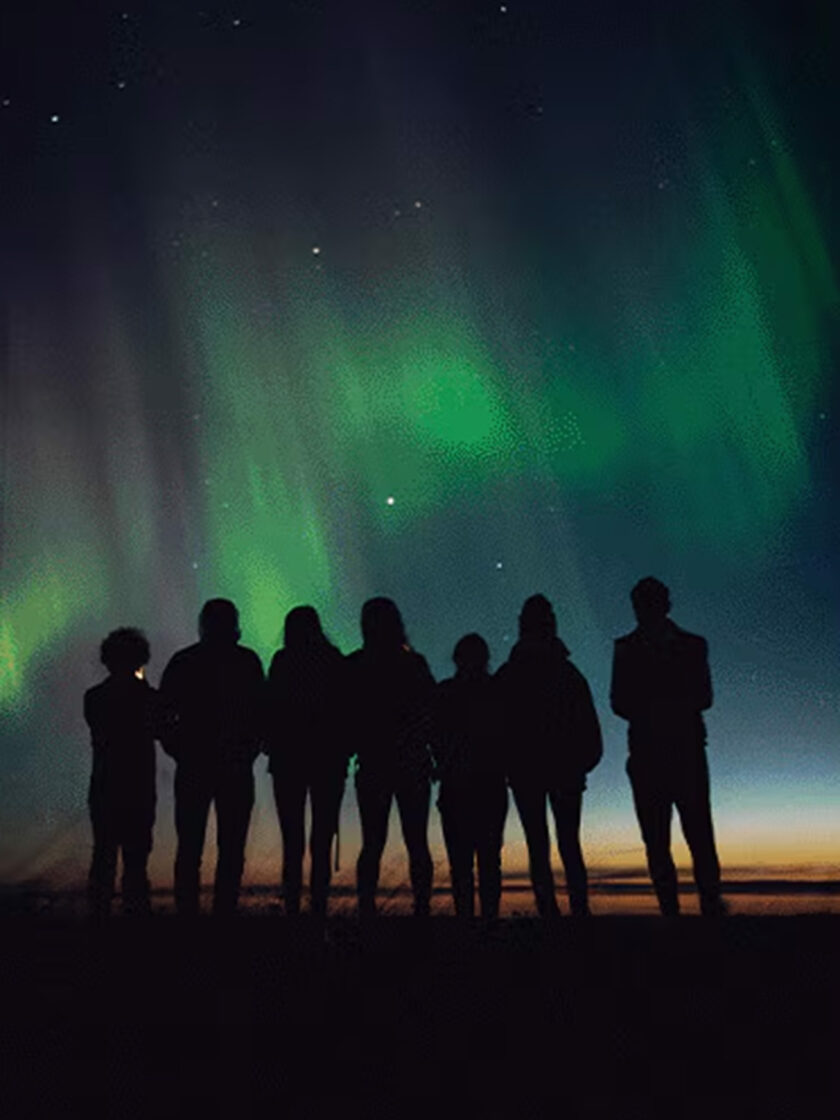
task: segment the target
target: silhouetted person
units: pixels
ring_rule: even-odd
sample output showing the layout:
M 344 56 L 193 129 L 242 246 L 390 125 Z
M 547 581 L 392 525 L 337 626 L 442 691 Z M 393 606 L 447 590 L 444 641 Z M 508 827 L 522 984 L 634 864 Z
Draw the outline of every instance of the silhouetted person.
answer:
M 702 712 L 713 704 L 706 640 L 678 628 L 668 617 L 671 606 L 668 587 L 649 576 L 636 584 L 630 595 L 638 625 L 635 630 L 615 641 L 610 703 L 615 713 L 629 722 L 629 757 L 627 767 L 650 872 L 662 914 L 672 916 L 679 913 L 677 876 L 670 849 L 671 811 L 676 804 L 692 861 L 703 914 L 716 915 L 724 911 L 720 895 L 720 871 L 715 846 L 710 804 L 708 768 L 705 749 L 706 733 Z
M 92 913 L 100 918 L 108 915 L 113 894 L 118 854 L 122 851 L 122 908 L 129 913 L 147 913 L 149 906 L 148 856 L 151 850 L 156 798 L 154 741 L 158 732 L 157 694 L 141 674 L 150 657 L 149 644 L 141 630 L 123 627 L 110 633 L 101 645 L 100 658 L 110 674 L 106 680 L 86 691 L 84 698 L 84 714 L 92 735 L 93 763 L 88 802 L 94 837 L 93 855 L 89 876 L 89 894 Z
M 456 916 L 469 921 L 474 917 L 474 883 L 473 864 L 477 859 L 482 920 L 490 924 L 498 918 L 501 889 L 501 853 L 508 798 L 502 749 L 504 743 L 497 683 L 488 673 L 489 649 L 482 636 L 472 633 L 460 638 L 452 654 L 457 674 L 437 686 L 433 724 L 433 751 L 440 780 L 439 807 L 449 862 Z
M 326 913 L 331 871 L 331 846 L 337 830 L 349 754 L 349 737 L 342 721 L 345 717 L 343 655 L 325 638 L 317 612 L 308 605 L 292 609 L 285 618 L 284 648 L 274 654 L 268 677 L 267 749 L 283 843 L 283 882 L 286 913 L 293 916 L 299 912 L 305 839 L 304 817 L 307 792 L 311 802 L 311 907 L 314 915 L 323 917 Z
M 357 864 L 357 883 L 360 915 L 364 920 L 376 914 L 375 900 L 382 853 L 386 844 L 392 799 L 396 799 L 409 860 L 415 915 L 424 916 L 429 912 L 433 871 L 427 836 L 432 762 L 428 749 L 434 680 L 425 659 L 409 647 L 400 613 L 392 599 L 372 598 L 363 605 L 361 620 L 363 647 L 347 658 L 349 696 L 354 718 L 358 763 L 356 786 L 362 831 L 362 847 Z
M 176 760 L 175 789 L 175 819 L 178 842 L 175 866 L 175 898 L 179 914 L 195 915 L 199 908 L 200 870 L 210 803 L 215 803 L 218 854 L 215 878 L 214 911 L 223 915 L 235 912 L 244 864 L 244 851 L 254 798 L 253 762 L 260 749 L 265 687 L 261 663 L 256 653 L 238 644 L 240 634 L 237 610 L 231 601 L 214 598 L 203 605 L 199 620 L 199 642 L 174 654 L 161 679 L 160 690 L 168 721 L 163 747 Z
M 571 912 L 580 917 L 588 914 L 588 880 L 578 835 L 587 773 L 600 761 L 602 750 L 600 727 L 587 681 L 569 659 L 569 650 L 557 636 L 555 615 L 549 601 L 540 594 L 527 599 L 519 616 L 519 639 L 497 675 L 506 712 L 507 773 L 527 841 L 530 873 L 538 910 L 542 917 L 551 918 L 558 916 L 551 862 L 546 809 L 547 798 L 554 814 L 558 845 L 565 872 Z

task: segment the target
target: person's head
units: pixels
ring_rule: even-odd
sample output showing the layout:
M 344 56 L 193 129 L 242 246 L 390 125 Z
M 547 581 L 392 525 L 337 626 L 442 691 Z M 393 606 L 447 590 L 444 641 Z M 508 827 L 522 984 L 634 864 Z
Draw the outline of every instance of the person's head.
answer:
M 550 602 L 543 594 L 536 594 L 526 599 L 519 616 L 519 634 L 520 640 L 548 640 L 557 637 L 557 626 L 556 617 Z
M 286 649 L 297 650 L 311 648 L 318 645 L 324 644 L 326 640 L 317 611 L 311 606 L 306 605 L 293 608 L 286 615 L 284 625 L 284 645 Z
M 125 627 L 111 631 L 101 644 L 100 651 L 100 660 L 112 675 L 133 675 L 150 661 L 150 647 L 145 635 L 140 629 Z
M 639 625 L 643 627 L 655 626 L 662 623 L 666 618 L 671 608 L 669 588 L 663 583 L 651 575 L 640 580 L 633 588 L 631 592 L 631 602 Z
M 239 639 L 240 635 L 238 611 L 233 602 L 229 600 L 220 598 L 207 601 L 202 608 L 199 618 L 199 634 L 202 641 L 224 644 L 235 644 Z
M 376 597 L 366 601 L 362 607 L 361 618 L 361 627 L 364 647 L 377 650 L 397 650 L 407 645 L 407 639 L 402 618 L 396 605 L 391 599 L 384 597 Z
M 477 633 L 470 633 L 460 638 L 453 651 L 453 660 L 459 674 L 470 676 L 477 676 L 487 672 L 490 657 L 489 648 L 483 637 Z

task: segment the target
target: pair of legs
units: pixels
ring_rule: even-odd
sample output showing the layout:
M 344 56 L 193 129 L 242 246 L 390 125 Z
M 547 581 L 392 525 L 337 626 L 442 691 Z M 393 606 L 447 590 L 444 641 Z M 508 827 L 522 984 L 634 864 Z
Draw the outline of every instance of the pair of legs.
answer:
M 178 912 L 188 916 L 197 914 L 199 909 L 200 873 L 207 821 L 211 803 L 216 804 L 217 858 L 213 909 L 215 913 L 230 914 L 236 910 L 244 864 L 244 853 L 250 817 L 254 801 L 254 782 L 251 763 L 220 766 L 187 766 L 179 763 L 175 777 L 175 820 L 178 842 L 175 866 L 175 899 Z
M 355 779 L 362 831 L 362 847 L 357 863 L 357 885 L 360 915 L 370 918 L 375 912 L 375 900 L 382 854 L 387 840 L 389 819 L 392 801 L 396 799 L 404 840 L 408 853 L 415 914 L 422 917 L 429 913 L 433 874 L 433 866 L 427 838 L 430 792 L 430 781 L 425 778 L 411 778 L 396 782 L 380 775 L 370 775 L 361 770 Z
M 89 874 L 89 900 L 92 913 L 98 917 L 106 917 L 110 911 L 115 882 L 118 856 L 121 850 L 123 870 L 121 886 L 123 910 L 130 913 L 147 913 L 149 909 L 149 883 L 147 875 L 147 861 L 151 850 L 155 805 L 154 796 L 141 802 L 110 798 L 106 795 L 90 797 L 89 808 L 94 840 L 92 859 Z
M 474 860 L 478 866 L 479 894 L 482 919 L 491 923 L 498 918 L 501 889 L 501 854 L 508 801 L 506 785 L 502 782 L 495 785 L 468 790 L 442 788 L 438 803 L 449 862 L 454 905 L 457 917 L 470 921 L 474 916 Z
M 675 805 L 679 813 L 683 832 L 692 857 L 694 878 L 700 898 L 701 910 L 706 916 L 720 913 L 722 909 L 720 894 L 720 870 L 715 843 L 711 812 L 708 766 L 704 748 L 698 747 L 679 759 L 640 760 L 631 757 L 627 766 L 633 792 L 635 807 L 646 849 L 648 867 L 662 914 L 670 917 L 679 914 L 677 875 L 670 848 L 672 811 Z
M 579 838 L 583 791 L 570 791 L 546 788 L 545 784 L 520 782 L 513 785 L 513 792 L 528 847 L 530 874 L 538 911 L 541 917 L 552 918 L 559 913 L 555 895 L 554 881 L 550 858 L 550 845 L 545 801 L 550 803 L 555 822 L 558 846 L 565 873 L 571 912 L 576 915 L 588 915 L 588 881 Z
M 337 774 L 318 776 L 309 779 L 302 774 L 281 772 L 272 774 L 273 788 L 283 842 L 283 885 L 286 914 L 291 916 L 299 913 L 302 882 L 302 866 L 305 844 L 305 802 L 309 792 L 311 807 L 310 852 L 311 856 L 310 888 L 312 913 L 325 916 L 331 876 L 331 855 L 333 839 L 338 830 L 339 814 L 344 791 L 344 770 Z

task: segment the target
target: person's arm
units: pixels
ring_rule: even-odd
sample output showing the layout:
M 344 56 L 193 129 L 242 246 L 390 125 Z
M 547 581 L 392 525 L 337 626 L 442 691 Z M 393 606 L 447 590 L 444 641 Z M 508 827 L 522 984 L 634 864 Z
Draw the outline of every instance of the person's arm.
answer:
M 173 657 L 167 665 L 161 678 L 158 693 L 158 738 L 165 753 L 177 760 L 179 756 L 179 696 L 180 688 L 179 679 L 180 675 L 178 661 Z
M 702 637 L 699 641 L 698 657 L 699 663 L 697 677 L 698 692 L 697 701 L 698 710 L 703 711 L 711 708 L 713 701 L 713 693 L 708 654 L 708 643 Z
M 630 667 L 627 652 L 620 639 L 615 641 L 614 648 L 610 694 L 610 702 L 612 711 L 621 718 L 630 721 L 633 707 L 632 690 Z
M 573 725 L 575 738 L 578 746 L 580 762 L 585 772 L 589 772 L 600 762 L 603 752 L 602 736 L 598 717 L 589 685 L 584 676 L 576 670 L 576 682 L 574 692 L 574 710 Z
M 268 700 L 266 680 L 261 660 L 255 651 L 251 651 L 250 664 L 252 700 L 249 742 L 251 760 L 254 761 L 264 748 L 267 739 L 268 729 Z

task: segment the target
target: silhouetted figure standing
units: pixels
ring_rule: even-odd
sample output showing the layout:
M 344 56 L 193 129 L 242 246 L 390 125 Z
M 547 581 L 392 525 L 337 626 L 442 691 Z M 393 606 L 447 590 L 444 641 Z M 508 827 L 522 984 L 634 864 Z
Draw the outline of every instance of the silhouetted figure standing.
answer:
M 540 594 L 526 600 L 519 618 L 519 639 L 497 677 L 506 711 L 507 773 L 527 841 L 530 873 L 539 914 L 549 919 L 558 915 L 551 864 L 545 800 L 549 800 L 554 815 L 559 850 L 564 867 L 572 915 L 588 915 L 588 881 L 579 838 L 582 803 L 587 773 L 600 761 L 602 750 L 600 727 L 587 681 L 569 659 L 569 650 L 556 634 L 556 618 L 548 600 Z
M 638 625 L 635 630 L 615 641 L 610 703 L 615 713 L 629 722 L 629 757 L 627 767 L 650 872 L 662 914 L 672 916 L 679 913 L 677 876 L 670 849 L 670 834 L 673 805 L 678 809 L 685 838 L 692 855 L 694 874 L 704 915 L 716 915 L 725 911 L 720 896 L 720 873 L 711 817 L 708 767 L 705 750 L 706 732 L 702 712 L 713 704 L 706 640 L 678 628 L 668 617 L 671 606 L 668 587 L 649 576 L 636 584 L 630 595 Z
M 156 798 L 154 741 L 158 734 L 157 695 L 141 674 L 150 657 L 149 643 L 141 631 L 125 627 L 110 633 L 101 645 L 100 659 L 110 673 L 106 680 L 86 691 L 84 698 L 84 714 L 92 735 L 93 763 L 88 802 L 94 837 L 93 855 L 89 876 L 89 896 L 93 916 L 104 917 L 110 912 L 119 851 L 123 862 L 122 889 L 123 910 L 128 913 L 146 913 L 149 908 L 148 856 L 151 850 Z
M 429 912 L 433 871 L 427 836 L 432 762 L 428 749 L 434 680 L 424 658 L 409 648 L 400 612 L 392 600 L 385 598 L 372 598 L 363 605 L 361 620 L 363 647 L 347 658 L 349 698 L 354 717 L 358 763 L 356 786 L 362 831 L 362 847 L 357 864 L 357 882 L 360 916 L 365 919 L 376 915 L 375 901 L 381 858 L 387 839 L 391 800 L 396 799 L 409 860 L 415 915 L 424 917 Z
M 175 866 L 175 898 L 179 914 L 195 915 L 199 908 L 200 870 L 210 804 L 215 803 L 218 853 L 215 880 L 214 913 L 231 914 L 236 909 L 244 863 L 244 851 L 254 798 L 253 762 L 260 749 L 265 687 L 261 663 L 256 653 L 238 644 L 240 635 L 237 608 L 228 599 L 213 599 L 204 604 L 199 619 L 199 642 L 174 654 L 161 679 L 160 690 L 168 721 L 163 747 L 176 760 L 175 791 L 175 819 L 178 842 Z
M 291 917 L 299 912 L 305 839 L 304 816 L 307 792 L 311 802 L 311 909 L 316 916 L 325 917 L 331 873 L 331 846 L 336 834 L 348 762 L 349 736 L 341 721 L 344 713 L 344 658 L 325 636 L 316 610 L 308 605 L 292 609 L 285 618 L 284 647 L 273 656 L 268 678 L 267 749 L 283 843 L 283 879 L 285 910 Z
M 439 807 L 449 863 L 456 916 L 470 922 L 474 916 L 474 863 L 477 859 L 482 920 L 490 924 L 498 918 L 501 890 L 501 855 L 508 798 L 502 749 L 504 741 L 497 683 L 488 672 L 489 648 L 481 636 L 472 632 L 459 640 L 454 649 L 455 676 L 437 685 L 433 725 L 433 751 L 440 780 Z

